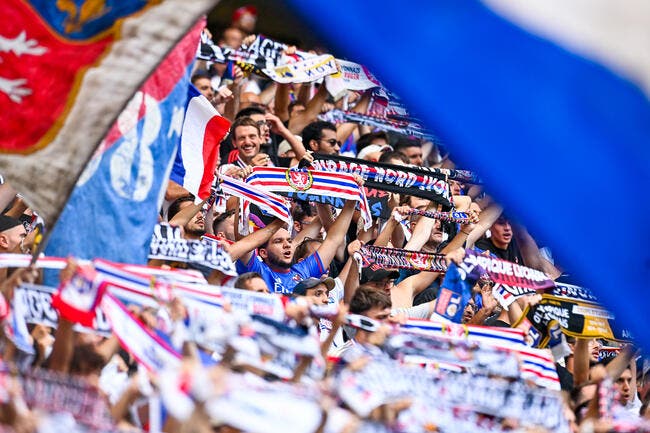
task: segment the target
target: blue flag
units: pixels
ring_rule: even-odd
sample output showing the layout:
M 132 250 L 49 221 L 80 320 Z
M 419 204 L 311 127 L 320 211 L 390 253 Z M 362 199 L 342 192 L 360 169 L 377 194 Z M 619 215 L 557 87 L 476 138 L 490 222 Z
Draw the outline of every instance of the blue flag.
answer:
M 70 255 L 85 259 L 102 258 L 120 262 L 146 264 L 149 245 L 179 140 L 187 101 L 190 74 L 203 22 L 199 23 L 182 39 L 141 87 L 120 115 L 81 176 L 56 226 L 46 249 L 46 254 L 64 257 Z
M 559 2 L 531 2 L 514 11 L 512 1 L 491 2 L 444 0 L 408 3 L 363 0 L 359 1 L 300 2 L 291 2 L 339 54 L 365 65 L 404 100 L 407 106 L 448 145 L 453 160 L 462 168 L 475 169 L 485 181 L 487 190 L 524 222 L 542 243 L 552 247 L 557 262 L 574 274 L 580 284 L 594 288 L 602 302 L 629 328 L 646 348 L 650 348 L 647 308 L 643 301 L 650 276 L 650 225 L 643 223 L 650 211 L 645 189 L 650 182 L 650 114 L 648 65 L 640 64 L 648 44 L 633 36 L 646 34 L 633 25 L 648 25 L 647 9 L 641 1 L 622 8 L 615 1 L 584 5 L 591 10 L 557 7 Z M 593 17 L 603 18 L 607 25 L 584 22 Z M 606 216 L 611 209 L 618 209 L 621 220 Z M 634 215 L 639 223 L 633 223 L 625 217 Z M 500 4 L 499 10 L 489 8 L 492 4 Z M 595 9 L 613 7 L 613 11 Z

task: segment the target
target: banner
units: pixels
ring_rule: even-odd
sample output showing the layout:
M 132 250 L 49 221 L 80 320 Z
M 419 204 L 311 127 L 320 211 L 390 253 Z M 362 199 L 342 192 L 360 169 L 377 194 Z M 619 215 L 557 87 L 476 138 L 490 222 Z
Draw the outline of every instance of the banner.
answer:
M 57 328 L 58 324 L 58 313 L 52 305 L 52 297 L 57 290 L 56 288 L 46 286 L 31 284 L 23 284 L 16 288 L 14 294 L 14 302 L 20 302 L 23 306 L 22 310 L 24 317 L 26 323 L 35 324 L 40 324 L 48 327 Z M 109 336 L 111 332 L 110 326 L 106 318 L 100 308 L 96 308 L 95 312 L 92 331 L 104 336 Z M 92 330 L 75 325 L 75 330 L 82 332 L 87 332 Z
M 340 198 L 343 205 L 349 200 L 358 201 L 361 214 L 364 221 L 364 226 L 366 230 L 372 225 L 372 219 L 364 190 L 360 188 L 351 174 L 341 173 L 333 173 L 326 171 L 315 171 L 303 169 L 289 169 L 273 167 L 253 167 L 253 173 L 246 178 L 246 183 L 264 188 L 271 191 L 283 194 L 295 192 L 302 192 L 315 195 L 335 197 Z
M 585 338 L 604 338 L 608 340 L 627 342 L 632 340 L 632 335 L 629 330 L 621 328 L 615 321 L 616 317 L 601 306 L 589 290 L 581 287 L 558 283 L 556 288 L 548 294 L 543 294 L 541 302 L 535 307 L 535 311 L 548 316 L 558 322 L 564 333 L 571 336 Z
M 236 276 L 237 274 L 234 263 L 225 249 L 219 243 L 215 242 L 183 239 L 181 235 L 181 228 L 162 223 L 154 227 L 154 233 L 151 239 L 148 257 L 150 259 L 167 260 L 193 264 L 222 272 L 227 275 Z
M 0 7 L 4 23 L 0 35 L 0 58 L 3 70 L 0 80 L 0 111 L 13 114 L 0 120 L 0 152 L 5 153 L 0 160 L 0 172 L 50 226 L 55 222 L 70 194 L 79 175 L 120 111 L 133 96 L 138 87 L 180 39 L 215 2 L 215 0 L 147 2 L 132 0 L 90 3 L 7 0 Z M 192 46 L 190 55 L 193 61 L 196 45 Z M 43 79 L 43 71 L 49 71 L 49 79 Z M 127 176 L 124 187 L 132 185 Z M 146 143 L 143 152 L 150 146 Z
M 120 114 L 82 174 L 52 234 L 46 250 L 47 255 L 63 257 L 71 255 L 85 259 L 103 258 L 119 262 L 145 264 L 153 227 L 157 222 L 174 156 L 179 142 L 187 98 L 187 90 L 196 47 L 203 25 L 201 21 L 186 35 L 143 84 Z M 34 186 L 39 189 L 55 180 L 49 179 L 42 185 Z
M 520 288 L 522 291 L 526 289 L 540 290 L 555 287 L 554 283 L 547 275 L 540 271 L 493 257 L 486 256 L 479 254 L 472 250 L 466 250 L 466 255 L 461 267 L 466 273 L 474 273 L 478 279 L 485 272 L 493 282 L 507 286 Z
M 450 190 L 445 175 L 426 171 L 417 167 L 399 166 L 333 155 L 314 154 L 314 161 L 311 166 L 317 170 L 341 173 L 357 174 L 364 179 L 366 187 L 415 196 L 431 200 L 448 208 L 452 207 L 450 200 Z
M 298 62 L 288 63 L 270 68 L 266 68 L 262 69 L 263 75 L 278 83 L 307 83 L 315 81 L 331 75 L 338 74 L 337 63 L 333 56 L 325 54 L 306 59 Z
M 180 140 L 171 172 L 170 179 L 181 186 L 201 200 L 207 199 L 210 194 L 210 189 L 214 179 L 214 173 L 218 160 L 220 143 L 230 129 L 230 122 L 219 114 L 212 104 L 192 85 L 188 85 L 188 97 Z

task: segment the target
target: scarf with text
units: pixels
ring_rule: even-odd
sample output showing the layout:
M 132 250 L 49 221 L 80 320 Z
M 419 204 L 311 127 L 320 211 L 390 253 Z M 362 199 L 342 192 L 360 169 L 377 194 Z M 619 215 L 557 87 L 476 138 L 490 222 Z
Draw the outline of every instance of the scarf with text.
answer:
M 520 367 L 519 360 L 515 353 L 504 349 L 459 339 L 440 338 L 424 334 L 412 334 L 396 332 L 384 343 L 384 350 L 393 358 L 405 364 L 432 366 L 444 370 L 453 367 L 453 371 L 470 371 L 474 374 L 485 375 L 497 375 L 508 378 L 516 379 L 520 377 Z
M 473 224 L 478 222 L 478 218 L 469 213 L 465 212 L 444 212 L 428 211 L 416 209 L 410 209 L 408 212 L 409 215 L 419 215 L 428 218 L 436 219 L 442 221 L 457 223 L 462 225 Z
M 554 282 L 547 275 L 540 271 L 493 257 L 482 255 L 472 250 L 466 250 L 466 255 L 461 267 L 467 273 L 475 274 L 477 278 L 486 273 L 492 281 L 505 287 L 512 287 L 520 289 L 523 293 L 524 289 L 542 290 L 554 287 Z
M 356 174 L 363 178 L 367 187 L 408 195 L 412 195 L 430 200 L 449 208 L 452 206 L 449 185 L 446 180 L 446 175 L 433 172 L 429 172 L 418 167 L 402 166 L 368 161 L 334 155 L 315 154 L 312 166 L 317 170 L 325 170 L 330 172 Z
M 245 180 L 248 184 L 282 194 L 297 192 L 303 192 L 310 195 L 336 197 L 343 203 L 350 200 L 359 202 L 359 208 L 364 224 L 364 229 L 369 229 L 372 223 L 372 218 L 364 190 L 356 182 L 352 174 L 340 173 L 333 173 L 326 171 L 317 171 L 302 169 L 288 169 L 276 167 L 253 167 L 253 173 Z
M 180 227 L 175 227 L 165 223 L 161 223 L 154 227 L 154 231 L 151 242 L 148 257 L 150 259 L 166 260 L 187 263 L 213 270 L 217 270 L 227 275 L 236 276 L 237 274 L 234 263 L 228 253 L 219 243 L 194 240 L 183 239 Z
M 440 272 L 446 271 L 447 267 L 444 254 L 429 253 L 393 248 L 368 245 L 363 245 L 355 255 L 356 259 L 361 262 L 363 267 L 369 267 L 373 270 L 391 268 L 397 268 L 421 271 Z
M 439 141 L 437 137 L 424 129 L 420 124 L 409 121 L 404 121 L 392 119 L 385 117 L 381 117 L 349 111 L 335 109 L 325 112 L 317 117 L 321 120 L 331 122 L 337 124 L 348 122 L 356 123 L 362 125 L 374 127 L 381 130 L 394 132 L 415 137 L 434 142 Z
M 273 40 L 262 35 L 258 35 L 249 45 L 243 45 L 238 49 L 217 46 L 206 35 L 202 35 L 200 48 L 197 54 L 197 59 L 222 63 L 232 62 L 241 68 L 246 73 L 254 73 L 280 83 L 301 83 L 312 82 L 331 75 L 340 75 L 336 59 L 328 54 L 319 55 L 297 50 L 292 54 L 286 54 L 287 45 Z
M 94 385 L 90 384 L 85 378 L 44 369 L 33 369 L 19 374 L 16 378 L 21 386 L 23 402 L 30 408 L 50 412 L 62 412 L 71 414 L 77 422 L 86 428 L 96 431 L 116 431 L 117 429 L 109 411 L 107 400 Z M 5 364 L 0 361 L 0 385 L 4 385 L 11 374 Z
M 542 295 L 542 301 L 532 309 L 538 314 L 546 315 L 557 322 L 567 335 L 583 338 L 604 338 L 608 340 L 625 342 L 632 340 L 632 335 L 627 329 L 623 329 L 615 322 L 615 316 L 598 303 L 597 299 L 590 290 L 582 287 L 558 283 L 554 289 L 548 293 Z
M 366 363 L 362 369 L 344 369 L 336 379 L 337 393 L 346 405 L 361 417 L 366 417 L 376 408 L 384 404 L 408 398 L 414 401 L 412 408 L 407 410 L 417 420 L 413 425 L 446 426 L 440 431 L 456 431 L 455 418 L 440 415 L 458 406 L 469 407 L 478 412 L 498 417 L 510 417 L 519 419 L 522 424 L 541 425 L 553 431 L 568 432 L 568 425 L 561 412 L 562 402 L 558 394 L 552 391 L 533 387 L 522 382 L 509 382 L 502 379 L 486 376 L 461 374 L 446 372 L 428 372 L 419 368 L 402 366 L 396 361 L 388 358 L 374 357 L 371 362 Z M 411 413 L 424 404 L 421 413 Z M 431 399 L 432 395 L 445 396 L 445 398 Z
M 346 94 L 347 90 L 362 91 L 382 86 L 377 79 L 367 68 L 362 65 L 352 62 L 338 59 L 336 60 L 340 70 L 340 74 L 332 75 L 325 78 L 325 85 L 329 93 L 337 100 Z

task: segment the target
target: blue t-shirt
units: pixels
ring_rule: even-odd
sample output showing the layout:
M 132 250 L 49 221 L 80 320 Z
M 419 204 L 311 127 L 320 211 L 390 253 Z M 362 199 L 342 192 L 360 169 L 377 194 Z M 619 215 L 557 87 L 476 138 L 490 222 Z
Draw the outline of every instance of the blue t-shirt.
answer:
M 317 252 L 309 256 L 300 262 L 295 264 L 285 272 L 274 272 L 269 266 L 259 259 L 255 250 L 248 264 L 238 259 L 236 263 L 237 272 L 241 274 L 247 272 L 256 272 L 260 274 L 266 283 L 272 293 L 290 294 L 298 282 L 310 277 L 319 278 L 327 272 L 323 265 L 320 257 Z

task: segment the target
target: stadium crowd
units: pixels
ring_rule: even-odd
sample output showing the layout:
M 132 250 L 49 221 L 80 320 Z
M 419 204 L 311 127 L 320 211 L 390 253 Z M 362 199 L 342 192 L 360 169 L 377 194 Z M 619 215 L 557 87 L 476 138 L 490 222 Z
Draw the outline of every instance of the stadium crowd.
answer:
M 6 431 L 26 432 L 73 431 L 357 432 L 648 431 L 648 364 L 629 340 L 575 331 L 573 316 L 538 325 L 533 318 L 554 306 L 549 284 L 540 290 L 523 277 L 520 284 L 505 284 L 486 268 L 477 274 L 469 266 L 483 258 L 571 288 L 570 263 L 562 264 L 484 190 L 477 175 L 456 166 L 447 147 L 405 118 L 393 94 L 378 96 L 377 88 L 332 93 L 323 79 L 299 83 L 275 81 L 237 61 L 218 62 L 201 57 L 192 76 L 192 83 L 231 124 L 229 134 L 221 141 L 211 196 L 200 198 L 170 179 L 152 243 L 158 245 L 146 267 L 53 257 L 51 267 L 61 269 L 59 289 L 45 290 L 43 266 L 12 260 L 8 254 L 32 254 L 39 235 L 38 209 L 33 209 L 5 183 L 0 188 L 0 318 L 3 322 L 0 350 L 0 424 Z M 255 31 L 257 10 L 245 5 L 233 13 L 231 26 L 214 33 L 216 46 L 235 52 L 260 40 Z M 258 190 L 280 193 L 287 207 L 285 218 L 264 208 L 264 199 L 247 199 Z M 205 248 L 205 257 L 227 257 L 234 265 L 179 258 L 193 248 Z M 282 55 L 293 56 L 297 48 L 283 46 Z M 279 181 L 294 191 L 272 188 Z M 206 31 L 204 43 L 214 36 Z

